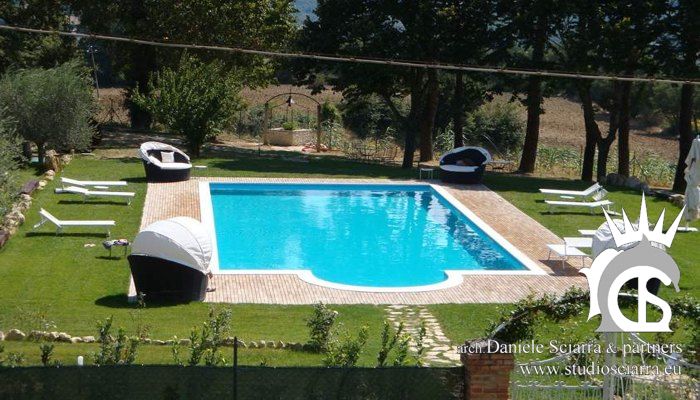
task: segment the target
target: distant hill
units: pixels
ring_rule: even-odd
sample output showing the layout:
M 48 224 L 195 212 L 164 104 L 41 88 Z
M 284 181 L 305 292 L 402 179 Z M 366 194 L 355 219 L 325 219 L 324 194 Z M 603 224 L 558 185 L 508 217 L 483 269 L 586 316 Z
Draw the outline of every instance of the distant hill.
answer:
M 298 11 L 297 16 L 297 20 L 300 24 L 305 20 L 308 15 L 313 19 L 315 18 L 313 12 L 316 7 L 317 1 L 315 0 L 295 0 L 295 6 Z

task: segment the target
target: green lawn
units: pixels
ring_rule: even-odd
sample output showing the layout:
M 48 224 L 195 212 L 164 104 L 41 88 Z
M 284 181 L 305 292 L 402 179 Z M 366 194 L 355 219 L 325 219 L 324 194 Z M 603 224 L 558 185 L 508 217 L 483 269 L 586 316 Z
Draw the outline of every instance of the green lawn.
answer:
M 117 326 L 122 326 L 132 333 L 140 326 L 147 326 L 151 337 L 165 340 L 174 335 L 187 337 L 192 326 L 199 325 L 206 319 L 210 304 L 196 303 L 175 306 L 150 304 L 142 311 L 127 303 L 125 295 L 129 274 L 127 261 L 122 258 L 109 259 L 101 244 L 104 238 L 99 231 L 91 233 L 76 229 L 57 238 L 49 225 L 31 233 L 31 226 L 39 221 L 38 210 L 42 206 L 61 219 L 116 219 L 117 227 L 112 230 L 112 238 L 133 238 L 138 230 L 146 187 L 142 164 L 136 159 L 97 159 L 93 157 L 77 157 L 62 174 L 75 178 L 107 180 L 125 179 L 130 182 L 129 189 L 137 193 L 137 199 L 129 206 L 116 202 L 96 200 L 86 207 L 75 197 L 54 195 L 55 182 L 37 194 L 24 226 L 0 253 L 0 330 L 19 328 L 25 331 L 40 329 L 64 331 L 72 335 L 95 335 L 95 324 L 99 320 L 113 315 Z M 208 170 L 195 170 L 195 175 L 224 176 L 367 178 L 403 179 L 415 176 L 415 172 L 387 166 L 360 164 L 329 157 L 297 162 L 282 158 L 294 158 L 294 154 L 282 155 L 237 153 L 227 158 L 205 158 L 194 161 L 195 165 L 208 165 Z M 586 184 L 491 174 L 486 184 L 559 235 L 574 235 L 577 228 L 595 228 L 603 221 L 601 217 L 582 214 L 543 214 L 544 205 L 538 202 L 537 187 L 582 187 Z M 305 320 L 311 313 L 311 306 L 231 305 L 233 312 L 232 333 L 247 341 L 264 339 L 305 342 L 307 338 Z M 501 305 L 442 305 L 430 307 L 442 324 L 446 334 L 456 343 L 482 335 L 491 320 L 496 319 Z M 364 324 L 370 327 L 370 341 L 360 364 L 374 365 L 379 343 L 384 311 L 380 306 L 332 306 L 341 313 L 339 319 L 353 334 Z M 683 272 L 681 289 L 698 297 L 700 286 L 691 261 L 700 257 L 693 234 L 678 234 L 672 251 Z M 320 355 L 284 350 L 247 350 L 242 352 L 242 364 L 295 365 L 318 365 L 322 360 Z M 166 347 L 143 346 L 138 362 L 147 363 L 171 362 L 170 350 Z M 616 203 L 622 204 L 635 219 L 640 197 L 632 192 L 612 190 L 610 196 Z M 92 345 L 57 345 L 56 356 L 70 363 L 76 355 L 95 351 Z M 38 363 L 38 344 L 4 342 L 7 351 L 25 351 L 29 363 Z M 674 214 L 676 209 L 668 203 L 652 200 L 649 213 L 655 216 L 665 205 Z

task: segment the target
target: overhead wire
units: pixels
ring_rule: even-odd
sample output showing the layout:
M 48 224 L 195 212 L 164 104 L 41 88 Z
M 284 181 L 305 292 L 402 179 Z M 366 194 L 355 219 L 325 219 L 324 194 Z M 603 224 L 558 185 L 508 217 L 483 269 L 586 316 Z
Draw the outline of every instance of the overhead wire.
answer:
M 39 34 L 54 35 L 69 37 L 129 43 L 143 45 L 172 48 L 218 51 L 264 56 L 269 57 L 307 59 L 321 61 L 368 64 L 444 70 L 503 74 L 596 80 L 643 82 L 700 85 L 700 80 L 678 77 L 651 77 L 620 75 L 607 75 L 555 70 L 484 66 L 425 61 L 392 59 L 361 56 L 352 56 L 303 52 L 264 50 L 230 46 L 178 43 L 120 36 L 47 29 L 30 28 L 7 25 L 0 25 L 0 30 Z

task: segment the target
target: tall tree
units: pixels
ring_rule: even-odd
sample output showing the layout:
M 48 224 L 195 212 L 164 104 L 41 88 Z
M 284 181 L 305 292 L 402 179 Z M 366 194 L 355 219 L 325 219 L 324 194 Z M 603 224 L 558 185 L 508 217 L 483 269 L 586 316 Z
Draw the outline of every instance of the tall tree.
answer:
M 666 13 L 663 19 L 665 33 L 661 38 L 661 43 L 656 54 L 657 59 L 667 73 L 682 76 L 688 78 L 700 78 L 700 68 L 698 64 L 700 51 L 700 8 L 696 2 L 691 0 L 666 0 Z M 673 191 L 682 192 L 686 189 L 686 183 L 684 178 L 685 160 L 690 149 L 694 135 L 692 123 L 694 119 L 693 110 L 695 91 L 695 86 L 687 83 L 681 86 L 681 92 L 678 116 L 679 152 L 673 186 Z
M 11 66 L 23 68 L 30 68 L 34 67 L 51 68 L 69 60 L 77 55 L 76 40 L 52 35 L 35 35 L 17 32 L 3 31 L 0 35 L 0 74 Z M 7 1 L 0 2 L 0 17 L 9 25 L 33 28 L 67 30 L 70 24 L 68 12 L 64 6 L 66 2 L 59 0 L 25 0 Z
M 71 0 L 75 12 L 80 18 L 82 26 L 95 33 L 113 34 L 167 41 L 271 49 L 285 49 L 295 32 L 293 0 L 128 0 L 124 1 L 102 0 Z M 176 66 L 183 53 L 179 50 L 166 49 L 122 43 L 104 43 L 116 73 L 123 75 L 129 89 L 128 96 L 132 128 L 148 128 L 152 119 L 148 112 L 130 100 L 135 88 L 139 87 L 141 91 L 147 90 L 149 77 L 162 66 Z M 228 67 L 246 71 L 246 85 L 255 86 L 270 82 L 274 77 L 274 63 L 262 57 L 206 52 L 192 52 L 192 54 L 205 59 L 222 59 Z
M 599 48 L 597 44 L 601 34 L 602 26 L 602 10 L 593 2 L 586 0 L 574 0 L 566 4 L 565 15 L 561 29 L 558 33 L 552 47 L 557 62 L 562 68 L 587 73 L 597 72 L 598 64 Z M 581 179 L 585 181 L 592 181 L 593 177 L 596 147 L 599 142 L 613 139 L 603 137 L 595 118 L 595 110 L 591 93 L 591 80 L 577 80 L 573 82 L 580 99 L 583 112 L 585 132 L 585 141 L 582 168 Z
M 652 49 L 661 32 L 660 17 L 663 10 L 663 2 L 658 0 L 605 0 L 601 3 L 604 10 L 604 21 L 601 40 L 603 43 L 602 64 L 607 72 L 615 74 L 632 75 L 642 72 L 653 72 L 651 60 Z M 629 139 L 631 111 L 632 82 L 627 81 L 612 84 L 614 89 L 613 108 L 611 112 L 617 119 L 616 124 L 618 132 L 618 173 L 624 176 L 630 176 L 630 148 Z
M 532 69 L 540 69 L 547 66 L 545 56 L 551 44 L 550 39 L 561 23 L 560 11 L 564 2 L 557 0 L 517 0 L 499 2 L 499 13 L 503 19 L 504 29 L 501 29 L 503 35 L 512 34 L 516 40 L 520 50 L 526 50 L 528 55 L 526 59 L 514 58 L 518 67 L 526 67 Z M 531 75 L 527 81 L 526 96 L 527 116 L 526 133 L 519 168 L 521 172 L 534 172 L 536 163 L 540 124 L 540 118 L 543 111 L 542 107 L 543 95 L 543 78 L 537 75 Z
M 428 60 L 438 60 L 442 49 L 441 35 L 435 1 L 397 0 L 320 0 L 316 9 L 317 21 L 306 20 L 300 41 L 302 48 L 315 52 L 399 59 Z M 392 117 L 404 137 L 404 147 L 403 168 L 412 167 L 414 154 L 418 143 L 421 151 L 420 160 L 432 160 L 432 137 L 439 93 L 438 72 L 431 69 L 398 67 L 348 63 L 307 63 L 300 67 L 304 82 L 315 84 L 319 75 L 325 74 L 328 84 L 350 97 L 372 94 L 379 96 L 391 111 Z M 408 107 L 400 106 L 407 101 Z
M 593 2 L 582 0 L 572 0 L 562 9 L 565 15 L 561 29 L 557 33 L 552 48 L 560 67 L 587 73 L 634 74 L 649 67 L 649 56 L 653 41 L 659 31 L 658 18 L 660 10 L 656 1 L 637 2 L 635 6 L 628 0 Z M 591 81 L 577 80 L 575 86 L 582 104 L 586 135 L 581 180 L 592 180 L 596 147 L 598 151 L 597 180 L 603 180 L 607 174 L 607 164 L 612 144 L 619 138 L 618 151 L 618 173 L 629 176 L 629 136 L 632 101 L 632 83 L 628 81 L 613 81 L 609 83 L 609 95 L 597 98 L 593 95 Z M 609 121 L 607 133 L 603 134 L 596 121 L 596 105 L 609 112 Z
M 495 32 L 496 13 L 494 0 L 443 0 L 439 7 L 439 16 L 443 23 L 445 43 L 445 60 L 456 63 L 465 64 L 480 64 L 493 61 L 495 55 L 503 55 L 505 41 L 498 43 Z M 464 145 L 463 140 L 465 120 L 465 112 L 474 109 L 482 103 L 486 96 L 486 87 L 478 84 L 469 78 L 465 81 L 465 74 L 461 71 L 456 71 L 454 75 L 454 84 L 451 108 L 455 148 Z

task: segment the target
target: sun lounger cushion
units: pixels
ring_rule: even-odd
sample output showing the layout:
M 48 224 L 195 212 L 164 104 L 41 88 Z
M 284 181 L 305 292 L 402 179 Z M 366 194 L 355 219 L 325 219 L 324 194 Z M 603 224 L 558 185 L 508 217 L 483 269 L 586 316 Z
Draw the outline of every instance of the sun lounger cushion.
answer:
M 604 200 L 592 202 L 563 201 L 545 200 L 545 203 L 549 205 L 560 206 L 584 207 L 588 208 L 592 208 L 611 205 L 614 204 L 608 200 Z

